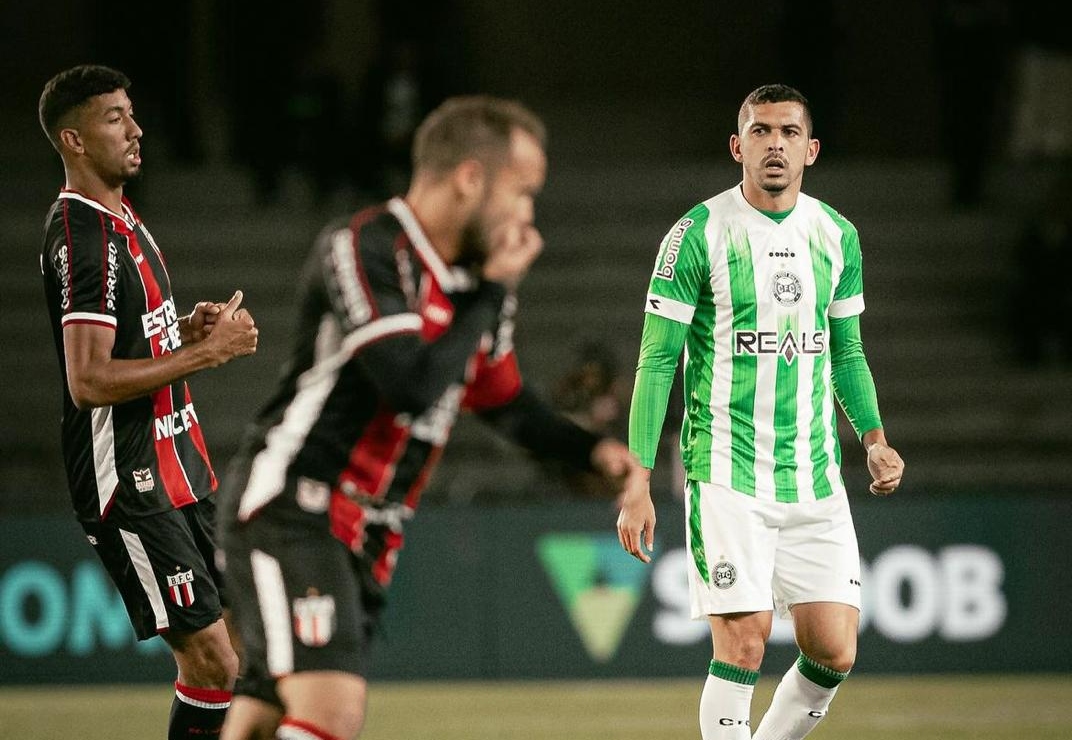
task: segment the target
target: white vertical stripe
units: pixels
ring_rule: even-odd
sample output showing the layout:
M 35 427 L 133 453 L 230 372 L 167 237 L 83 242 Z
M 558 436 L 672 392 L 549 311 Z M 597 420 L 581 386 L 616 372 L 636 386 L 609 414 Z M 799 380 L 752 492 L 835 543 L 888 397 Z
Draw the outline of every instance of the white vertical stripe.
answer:
M 796 434 L 794 442 L 794 458 L 797 466 L 795 478 L 798 500 L 802 502 L 814 500 L 814 463 L 811 453 L 811 428 L 814 417 L 813 406 L 813 393 L 820 391 L 813 384 L 816 355 L 800 352 L 795 358 L 798 381 L 796 391 Z M 801 267 L 798 277 L 801 283 L 802 296 L 798 310 L 798 329 L 800 337 L 811 337 L 816 329 L 816 309 L 817 287 L 814 266 L 810 253 L 808 234 L 802 231 L 797 251 L 798 257 L 803 257 L 799 263 Z M 798 224 L 808 226 L 811 222 L 802 219 Z
M 264 629 L 267 655 L 267 669 L 271 676 L 282 676 L 292 673 L 294 666 L 290 610 L 280 565 L 278 560 L 259 550 L 253 550 L 250 555 L 252 572 L 258 604 Z
M 168 629 L 169 623 L 166 608 L 154 573 L 147 553 L 138 534 L 119 529 L 120 534 L 123 540 L 129 557 L 144 591 L 149 601 L 155 617 L 157 630 Z
M 778 354 L 757 354 L 756 361 L 757 372 L 753 416 L 755 427 L 755 483 L 757 500 L 775 501 L 774 457 L 775 437 L 774 424 L 778 366 L 782 359 Z M 772 271 L 767 254 L 770 248 L 774 222 L 767 219 L 770 225 L 764 224 L 764 228 L 749 228 L 751 246 L 754 289 L 757 303 L 756 328 L 761 331 L 780 331 L 781 316 L 769 296 L 771 286 L 768 282 Z
M 112 406 L 91 408 L 91 430 L 94 470 L 97 489 L 99 512 L 102 516 L 113 499 L 119 484 L 115 461 L 114 430 L 112 422 Z
M 711 463 L 710 472 L 712 483 L 730 488 L 732 477 L 732 444 L 729 408 L 732 388 L 733 354 L 733 310 L 730 298 L 730 283 L 727 265 L 728 241 L 723 222 L 711 217 L 706 224 L 705 237 L 708 244 L 712 291 L 715 298 L 715 320 L 712 355 L 706 360 L 712 363 L 712 374 L 710 408 L 712 416 L 711 429 L 712 436 Z
M 446 293 L 458 292 L 472 289 L 473 280 L 465 269 L 450 267 L 444 262 L 433 246 L 407 203 L 398 196 L 388 201 L 387 208 L 401 223 L 407 236 L 422 260 L 432 273 L 442 290 Z

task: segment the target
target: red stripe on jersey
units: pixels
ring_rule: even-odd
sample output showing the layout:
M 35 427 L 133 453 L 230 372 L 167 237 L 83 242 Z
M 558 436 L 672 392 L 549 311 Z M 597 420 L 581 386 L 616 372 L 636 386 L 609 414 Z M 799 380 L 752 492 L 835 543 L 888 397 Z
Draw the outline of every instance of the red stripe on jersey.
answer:
M 501 357 L 493 360 L 483 353 L 477 360 L 476 371 L 472 381 L 468 385 L 462 403 L 463 407 L 475 411 L 499 407 L 514 399 L 521 392 L 522 382 L 516 356 L 512 351 Z
M 416 476 L 410 488 L 407 492 L 403 502 L 405 506 L 415 510 L 419 503 L 421 494 L 424 489 L 429 478 L 436 467 L 443 453 L 443 447 L 435 446 L 431 450 L 424 463 L 420 471 Z
M 195 447 L 202 458 L 209 473 L 211 490 L 215 491 L 219 485 L 210 460 L 207 448 L 199 422 L 195 420 L 188 430 Z M 184 381 L 184 400 L 187 407 L 192 407 L 192 397 L 188 386 Z
M 196 497 L 182 467 L 174 441 L 174 436 L 157 437 L 155 430 L 155 419 L 172 418 L 175 411 L 171 387 L 169 385 L 152 393 L 154 424 L 153 434 L 159 472 L 167 495 L 176 508 L 195 502 Z M 149 262 L 143 255 L 136 234 L 123 225 L 122 232 L 127 236 L 128 248 L 137 265 L 145 293 L 147 311 L 154 311 L 163 305 L 163 297 Z M 150 341 L 153 357 L 163 356 L 165 352 L 157 341 Z
M 395 423 L 396 413 L 386 408 L 380 410 L 368 425 L 363 434 L 352 447 L 348 467 L 339 475 L 339 484 L 345 488 L 347 483 L 356 487 L 357 491 L 372 496 L 382 496 L 393 478 L 397 461 L 406 448 L 410 433 L 408 428 Z

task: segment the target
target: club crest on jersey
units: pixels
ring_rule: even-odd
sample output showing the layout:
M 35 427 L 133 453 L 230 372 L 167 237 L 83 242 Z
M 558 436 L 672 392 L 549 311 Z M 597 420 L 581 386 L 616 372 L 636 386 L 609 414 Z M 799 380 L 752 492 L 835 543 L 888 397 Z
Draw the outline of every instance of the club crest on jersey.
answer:
M 146 493 L 155 489 L 155 483 L 151 469 L 146 468 L 132 470 L 132 476 L 136 490 L 140 493 Z
M 695 223 L 691 218 L 685 218 L 678 222 L 665 239 L 661 258 L 654 273 L 654 277 L 673 282 L 676 274 L 676 265 L 680 248 L 688 228 Z
M 737 571 L 735 566 L 731 563 L 727 561 L 721 561 L 716 563 L 712 572 L 712 583 L 717 589 L 724 590 L 731 588 L 737 581 Z
M 192 570 L 188 570 L 167 576 L 167 581 L 169 596 L 172 602 L 181 607 L 189 607 L 195 602 L 195 596 L 193 588 L 193 583 L 195 579 Z
M 319 647 L 328 643 L 333 635 L 336 624 L 336 610 L 334 596 L 326 595 L 321 595 L 311 590 L 309 596 L 297 598 L 293 601 L 293 625 L 295 634 L 302 643 L 311 647 Z
M 798 277 L 793 273 L 789 271 L 778 271 L 774 276 L 772 283 L 772 294 L 775 300 L 783 307 L 791 307 L 796 305 L 801 300 L 802 294 L 802 286 Z

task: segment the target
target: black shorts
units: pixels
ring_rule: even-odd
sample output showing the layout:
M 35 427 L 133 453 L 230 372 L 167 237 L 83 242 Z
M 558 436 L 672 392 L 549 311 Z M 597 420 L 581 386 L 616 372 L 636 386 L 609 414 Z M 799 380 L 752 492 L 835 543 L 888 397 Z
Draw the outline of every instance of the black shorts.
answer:
M 114 510 L 104 522 L 80 522 L 83 530 L 121 595 L 137 638 L 142 641 L 167 632 L 195 632 L 211 625 L 223 616 L 219 574 L 215 565 L 215 502 L 211 497 L 175 510 L 143 517 L 126 517 Z
M 281 677 L 302 671 L 342 671 L 361 676 L 366 674 L 370 647 L 383 602 L 382 597 L 369 589 L 368 568 L 329 532 L 326 516 L 275 522 L 266 511 L 249 521 L 229 528 L 225 538 L 225 565 L 223 574 L 242 646 L 242 666 L 235 692 L 268 701 L 275 699 L 274 682 Z

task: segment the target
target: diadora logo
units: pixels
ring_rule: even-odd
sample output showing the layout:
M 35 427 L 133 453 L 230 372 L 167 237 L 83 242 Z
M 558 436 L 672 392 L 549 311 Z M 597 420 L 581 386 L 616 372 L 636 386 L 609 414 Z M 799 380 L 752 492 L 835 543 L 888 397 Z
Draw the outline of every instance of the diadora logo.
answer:
M 143 328 L 145 338 L 150 339 L 154 337 L 159 337 L 159 345 L 161 352 L 168 352 L 177 350 L 181 345 L 177 311 L 173 300 L 169 298 L 158 307 L 152 311 L 142 315 Z
M 680 248 L 688 228 L 695 222 L 689 218 L 683 218 L 667 235 L 659 264 L 655 270 L 654 277 L 670 281 L 674 280 L 676 273 L 676 265 Z
M 552 584 L 586 650 L 593 660 L 603 663 L 612 659 L 643 595 L 648 571 L 641 562 L 623 557 L 617 537 L 603 534 L 548 534 L 537 540 L 537 553 Z
M 805 332 L 788 332 L 780 338 L 777 331 L 734 331 L 734 353 L 738 355 L 781 355 L 788 364 L 792 364 L 797 354 L 818 355 L 826 351 L 826 335 L 823 331 Z

